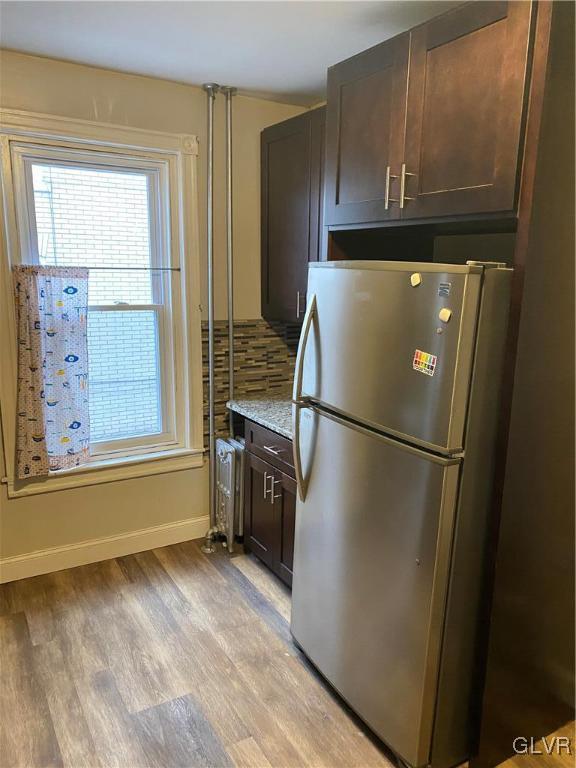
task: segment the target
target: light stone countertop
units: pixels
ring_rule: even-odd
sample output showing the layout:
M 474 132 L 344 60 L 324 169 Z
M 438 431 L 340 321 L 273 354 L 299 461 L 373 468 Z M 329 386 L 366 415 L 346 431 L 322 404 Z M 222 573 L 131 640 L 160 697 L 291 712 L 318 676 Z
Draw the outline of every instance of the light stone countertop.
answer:
M 292 429 L 292 414 L 291 391 L 283 390 L 272 390 L 265 393 L 259 393 L 253 396 L 247 395 L 227 402 L 227 408 L 291 440 L 293 436 Z

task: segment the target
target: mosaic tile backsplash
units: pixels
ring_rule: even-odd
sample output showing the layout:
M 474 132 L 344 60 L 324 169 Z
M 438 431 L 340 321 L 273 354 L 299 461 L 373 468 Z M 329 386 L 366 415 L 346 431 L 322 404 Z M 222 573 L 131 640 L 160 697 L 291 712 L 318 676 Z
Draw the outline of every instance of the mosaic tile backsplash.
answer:
M 239 398 L 245 395 L 255 395 L 272 391 L 285 389 L 292 385 L 296 355 L 301 326 L 297 324 L 286 324 L 259 319 L 236 321 L 234 326 L 235 378 L 234 396 Z M 216 321 L 214 331 L 215 363 L 215 416 L 217 436 L 228 434 L 228 412 L 226 408 L 228 397 L 228 327 L 226 321 Z M 208 445 L 208 328 L 207 323 L 202 323 L 204 404 L 204 429 L 205 445 Z

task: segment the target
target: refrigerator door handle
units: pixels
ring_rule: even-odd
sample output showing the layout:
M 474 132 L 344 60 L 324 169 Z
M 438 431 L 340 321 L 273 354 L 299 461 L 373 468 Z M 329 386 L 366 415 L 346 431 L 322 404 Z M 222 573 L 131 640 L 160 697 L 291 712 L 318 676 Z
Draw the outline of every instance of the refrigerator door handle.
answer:
M 298 495 L 301 501 L 305 500 L 307 488 L 307 482 L 303 474 L 300 447 L 300 414 L 301 410 L 310 407 L 306 404 L 301 402 L 293 402 L 293 449 L 295 476 L 298 491 Z
M 445 466 L 449 466 L 459 464 L 462 458 L 462 454 L 458 454 L 447 456 L 440 455 L 414 445 L 365 427 L 352 421 L 343 418 L 333 413 L 328 412 L 311 404 L 304 403 L 299 406 L 302 408 L 310 408 L 313 412 L 350 429 L 354 431 L 395 447 L 398 450 L 422 457 L 431 462 Z
M 295 369 L 294 385 L 293 390 L 293 402 L 297 403 L 301 403 L 302 393 L 302 385 L 305 353 L 308 339 L 313 319 L 316 314 L 316 295 L 312 294 L 308 303 L 303 323 L 303 327 L 297 354 Z
M 302 384 L 305 352 L 310 331 L 316 311 L 316 295 L 312 293 L 308 303 L 303 323 L 303 327 L 296 359 L 293 395 L 293 445 L 294 465 L 299 498 L 304 501 L 306 494 L 306 484 L 302 469 L 300 446 L 300 410 L 307 405 L 302 399 Z

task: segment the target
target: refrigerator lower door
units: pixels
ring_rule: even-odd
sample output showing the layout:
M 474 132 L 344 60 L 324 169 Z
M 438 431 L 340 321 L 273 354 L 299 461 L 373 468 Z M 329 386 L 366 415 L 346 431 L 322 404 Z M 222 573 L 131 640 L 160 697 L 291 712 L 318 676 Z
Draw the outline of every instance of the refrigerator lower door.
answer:
M 297 643 L 326 678 L 375 733 L 411 766 L 424 766 L 429 761 L 459 467 L 458 459 L 445 459 L 401 443 L 312 408 L 301 408 L 298 413 L 301 468 L 307 486 L 304 500 L 298 499 L 297 508 L 291 630 Z
M 475 266 L 379 262 L 325 262 L 310 265 L 307 300 L 315 305 L 310 331 L 305 344 L 301 338 L 303 373 L 301 391 L 296 394 L 377 429 L 439 452 L 449 453 L 461 451 L 474 349 L 475 331 L 483 268 Z

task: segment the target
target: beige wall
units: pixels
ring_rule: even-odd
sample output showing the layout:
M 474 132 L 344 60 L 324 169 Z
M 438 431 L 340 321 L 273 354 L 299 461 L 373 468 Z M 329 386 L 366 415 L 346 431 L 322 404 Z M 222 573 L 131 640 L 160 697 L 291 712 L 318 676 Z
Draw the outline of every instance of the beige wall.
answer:
M 200 141 L 200 228 L 203 265 L 205 248 L 206 130 L 206 96 L 200 88 L 162 80 L 126 74 L 0 50 L 0 105 L 4 107 L 132 126 L 161 131 L 196 134 Z M 9 500 L 5 485 L 0 486 L 0 557 L 7 557 L 28 552 L 126 532 L 207 514 L 207 473 L 205 468 Z M 262 128 L 304 111 L 302 107 L 238 96 L 234 100 L 234 184 L 235 314 L 239 319 L 260 317 L 259 240 L 259 135 Z M 217 319 L 226 317 L 225 280 L 224 98 L 220 96 L 216 101 L 215 206 L 215 306 Z M 205 293 L 205 272 L 203 268 L 203 297 Z
M 176 133 L 191 133 L 199 136 L 201 152 L 199 170 L 201 243 L 205 245 L 206 143 L 206 96 L 201 88 L 157 79 L 132 75 L 7 51 L 0 51 L 0 106 Z M 234 99 L 233 132 L 234 151 L 233 176 L 234 199 L 235 315 L 242 320 L 260 317 L 259 261 L 260 257 L 259 136 L 262 128 L 306 111 L 301 107 L 236 95 Z M 215 308 L 217 319 L 226 318 L 225 211 L 224 97 L 220 95 L 216 100 L 215 134 Z

